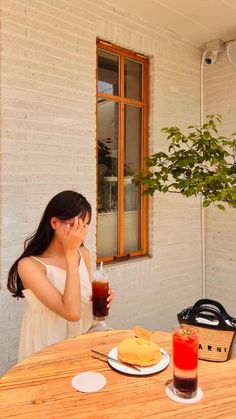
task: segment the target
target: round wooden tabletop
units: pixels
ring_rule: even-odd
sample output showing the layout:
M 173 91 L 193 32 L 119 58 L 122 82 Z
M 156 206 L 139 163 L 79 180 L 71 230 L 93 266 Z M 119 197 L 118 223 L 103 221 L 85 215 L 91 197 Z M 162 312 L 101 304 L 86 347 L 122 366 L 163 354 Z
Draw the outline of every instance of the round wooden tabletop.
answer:
M 144 376 L 127 375 L 111 368 L 107 363 L 91 357 L 91 348 L 107 354 L 107 353 L 124 339 L 135 335 L 131 330 L 121 331 L 114 330 L 107 332 L 99 332 L 64 341 L 46 348 L 35 354 L 18 364 L 4 375 L 0 381 L 0 418 L 44 419 L 53 418 L 89 418 L 93 419 L 124 418 L 177 418 L 181 419 L 198 418 L 236 418 L 236 354 L 227 362 L 215 362 L 199 361 L 199 385 L 203 391 L 203 398 L 200 402 L 190 405 L 179 404 L 168 399 L 165 393 L 165 384 L 172 379 L 172 361 L 165 370 L 156 374 Z M 96 393 L 84 393 L 76 391 L 71 385 L 71 381 L 74 376 L 83 371 L 93 371 L 102 373 L 106 378 L 107 382 L 105 387 Z M 153 332 L 153 341 L 172 355 L 171 334 L 164 332 Z

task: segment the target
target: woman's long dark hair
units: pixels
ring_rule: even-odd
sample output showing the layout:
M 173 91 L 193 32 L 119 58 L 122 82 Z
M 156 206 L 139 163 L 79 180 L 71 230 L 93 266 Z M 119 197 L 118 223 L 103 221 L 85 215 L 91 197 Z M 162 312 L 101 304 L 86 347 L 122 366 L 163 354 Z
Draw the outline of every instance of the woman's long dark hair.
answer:
M 59 193 L 50 200 L 44 212 L 38 227 L 35 233 L 25 240 L 24 247 L 24 251 L 18 259 L 17 259 L 9 270 L 7 287 L 14 297 L 20 298 L 24 298 L 22 291 L 24 288 L 21 280 L 18 274 L 17 267 L 19 261 L 25 257 L 40 255 L 47 249 L 52 239 L 54 232 L 50 222 L 52 216 L 64 220 L 69 219 L 79 215 L 83 220 L 88 214 L 90 223 L 91 217 L 91 206 L 84 196 L 74 191 L 67 190 Z

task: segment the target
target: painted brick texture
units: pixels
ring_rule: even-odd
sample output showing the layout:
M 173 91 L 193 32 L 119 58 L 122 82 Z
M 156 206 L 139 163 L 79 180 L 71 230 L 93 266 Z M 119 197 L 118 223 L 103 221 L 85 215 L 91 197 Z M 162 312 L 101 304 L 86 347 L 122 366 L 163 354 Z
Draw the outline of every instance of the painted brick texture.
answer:
M 206 212 L 206 286 L 207 296 L 217 300 L 221 301 L 232 316 L 236 317 L 236 215 L 236 210 L 227 208 L 225 213 L 213 207 L 209 207 Z M 205 77 L 205 107 L 207 113 L 218 113 L 222 115 L 222 124 L 221 133 L 224 135 L 229 135 L 236 131 L 236 66 L 233 66 L 228 60 L 225 49 L 219 56 L 215 64 L 207 67 Z
M 96 202 L 95 119 L 96 69 L 96 37 L 101 38 L 150 57 L 150 103 L 149 140 L 151 152 L 166 147 L 165 138 L 160 131 L 163 126 L 175 124 L 184 127 L 193 122 L 199 123 L 199 68 L 200 52 L 164 30 L 151 28 L 143 21 L 109 7 L 109 2 L 90 0 L 85 1 L 79 0 L 2 0 L 1 29 L 1 244 L 1 334 L 0 342 L 1 372 L 5 371 L 16 362 L 20 322 L 25 301 L 15 301 L 6 290 L 6 278 L 9 267 L 22 250 L 24 240 L 36 227 L 45 205 L 54 194 L 66 188 L 74 189 L 84 193 L 95 210 Z M 150 257 L 110 266 L 108 270 L 115 297 L 108 324 L 115 328 L 131 328 L 137 323 L 149 328 L 170 329 L 176 322 L 176 313 L 185 306 L 191 304 L 201 296 L 200 204 L 197 199 L 185 199 L 174 194 L 162 197 L 157 194 L 150 202 Z M 92 257 L 92 266 L 95 267 L 96 229 L 94 216 L 88 241 Z

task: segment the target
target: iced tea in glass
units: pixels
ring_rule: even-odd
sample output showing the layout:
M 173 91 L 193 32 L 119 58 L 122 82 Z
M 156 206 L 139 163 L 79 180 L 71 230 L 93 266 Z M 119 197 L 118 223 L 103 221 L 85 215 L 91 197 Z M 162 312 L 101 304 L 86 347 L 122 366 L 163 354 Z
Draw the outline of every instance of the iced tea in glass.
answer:
M 175 394 L 180 397 L 187 398 L 191 398 L 195 397 L 197 393 L 198 375 L 198 330 L 189 326 L 182 325 L 173 329 L 172 333 L 173 341 L 173 389 Z
M 109 288 L 109 284 L 108 280 L 104 275 L 104 271 L 102 272 L 98 271 L 93 275 L 92 284 L 92 295 L 93 315 L 94 319 L 99 320 L 104 320 L 108 314 L 107 301 Z

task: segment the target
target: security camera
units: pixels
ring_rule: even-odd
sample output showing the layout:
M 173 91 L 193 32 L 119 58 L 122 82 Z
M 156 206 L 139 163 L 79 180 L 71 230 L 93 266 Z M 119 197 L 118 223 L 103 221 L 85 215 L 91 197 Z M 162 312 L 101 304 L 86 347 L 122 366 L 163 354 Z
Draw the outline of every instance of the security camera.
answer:
M 217 52 L 216 54 L 214 53 L 208 53 L 205 58 L 205 63 L 209 65 L 213 64 L 216 62 L 217 56 Z
M 210 65 L 215 63 L 217 59 L 219 53 L 223 51 L 224 47 L 224 43 L 222 40 L 218 39 L 219 40 L 215 40 L 207 42 L 205 46 L 205 56 L 204 60 L 207 65 Z

